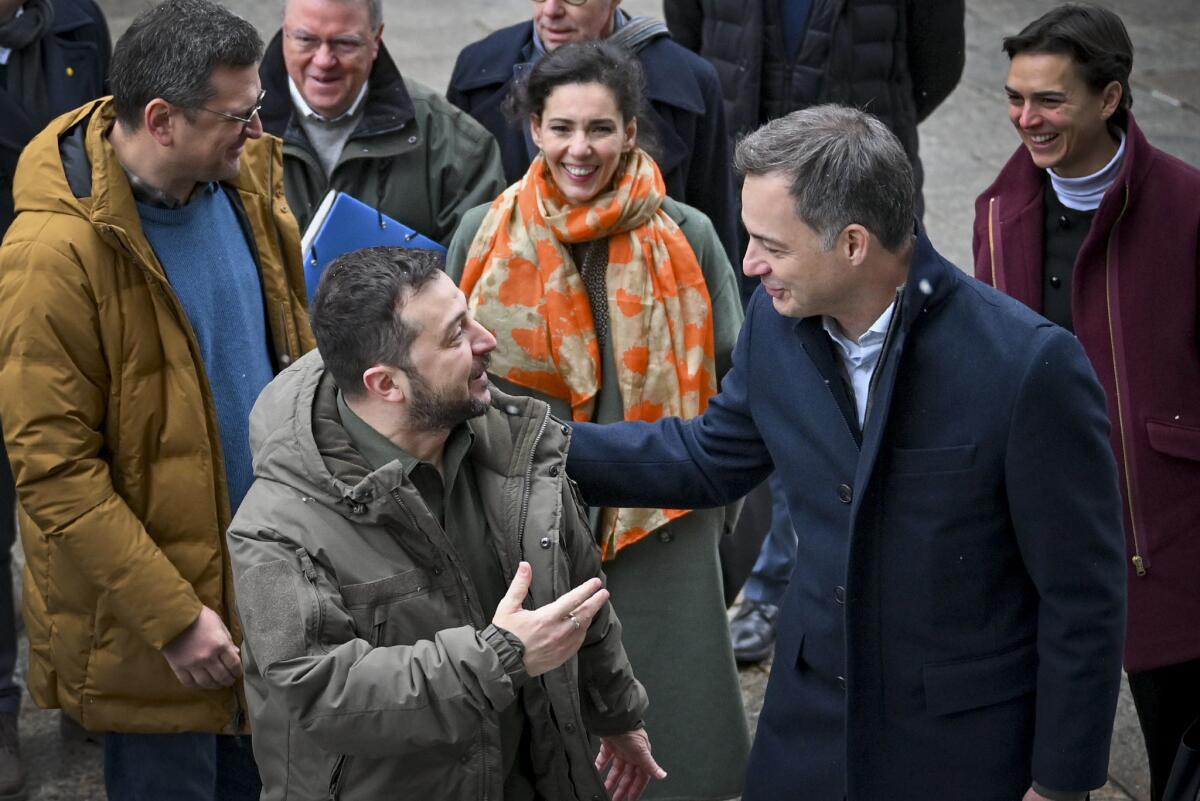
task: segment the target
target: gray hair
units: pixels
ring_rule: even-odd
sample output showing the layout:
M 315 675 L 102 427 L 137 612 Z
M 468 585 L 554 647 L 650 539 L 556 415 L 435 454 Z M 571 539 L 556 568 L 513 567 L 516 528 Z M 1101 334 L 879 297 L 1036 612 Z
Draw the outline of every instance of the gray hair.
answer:
M 257 65 L 262 55 L 263 42 L 253 25 L 222 6 L 208 0 L 168 0 L 138 15 L 116 44 L 111 64 L 110 81 L 117 118 L 132 131 L 140 129 L 146 104 L 158 97 L 186 111 L 195 110 L 210 100 L 216 93 L 211 83 L 212 72 L 217 66 L 242 67 Z
M 736 146 L 735 167 L 740 175 L 780 174 L 787 179 L 798 217 L 818 234 L 826 250 L 833 247 L 842 229 L 857 222 L 875 235 L 888 250 L 895 251 L 912 236 L 914 216 L 914 183 L 911 165 L 897 137 L 877 118 L 857 109 L 831 104 L 799 110 L 772 121 L 743 137 Z
M 377 32 L 383 23 L 383 15 L 382 0 L 333 0 L 334 2 L 351 3 L 364 3 L 368 11 L 368 20 L 369 26 L 372 32 Z M 282 16 L 286 14 L 287 7 L 290 0 L 282 0 L 280 7 Z

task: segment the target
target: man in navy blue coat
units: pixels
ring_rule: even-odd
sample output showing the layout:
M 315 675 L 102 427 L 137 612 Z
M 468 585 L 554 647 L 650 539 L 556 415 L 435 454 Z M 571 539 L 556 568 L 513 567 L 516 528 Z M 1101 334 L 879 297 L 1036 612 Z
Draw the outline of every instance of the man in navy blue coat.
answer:
M 787 504 L 800 540 L 797 564 L 782 604 L 775 659 L 747 775 L 745 801 L 797 798 L 813 801 L 1081 799 L 1104 783 L 1120 676 L 1125 600 L 1121 509 L 1103 393 L 1079 344 L 1070 334 L 953 267 L 914 226 L 912 172 L 899 141 L 877 119 L 848 107 L 817 106 L 771 122 L 740 143 L 735 164 L 745 177 L 742 215 L 751 239 L 743 270 L 761 278 L 720 395 L 695 420 L 575 426 L 568 467 L 589 502 L 603 505 L 699 507 L 720 505 L 742 495 L 774 468 L 785 478 Z

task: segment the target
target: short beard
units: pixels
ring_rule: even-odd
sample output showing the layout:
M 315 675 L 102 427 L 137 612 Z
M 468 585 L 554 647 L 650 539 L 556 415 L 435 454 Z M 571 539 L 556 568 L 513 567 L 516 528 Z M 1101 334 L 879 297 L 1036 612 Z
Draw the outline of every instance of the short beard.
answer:
M 469 395 L 464 398 L 450 398 L 434 389 L 420 376 L 414 371 L 409 375 L 411 387 L 408 412 L 410 426 L 414 429 L 422 431 L 450 431 L 463 422 L 483 415 L 490 409 L 489 402 L 477 399 Z

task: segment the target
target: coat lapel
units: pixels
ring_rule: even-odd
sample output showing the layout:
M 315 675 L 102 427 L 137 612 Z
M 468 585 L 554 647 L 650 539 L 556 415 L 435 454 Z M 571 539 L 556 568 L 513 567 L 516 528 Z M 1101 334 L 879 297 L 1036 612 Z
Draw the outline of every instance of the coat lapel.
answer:
M 861 446 L 862 435 L 857 420 L 857 409 L 850 391 L 843 376 L 843 371 L 837 363 L 831 340 L 822 325 L 821 318 L 816 316 L 803 319 L 796 323 L 795 330 L 801 341 L 803 347 L 827 386 L 855 442 L 856 447 Z
M 862 438 L 861 453 L 856 474 L 851 520 L 857 522 L 857 516 L 884 440 L 884 434 L 892 409 L 892 401 L 898 373 L 904 357 L 908 339 L 927 311 L 939 304 L 958 282 L 957 268 L 944 260 L 935 250 L 922 229 L 918 233 L 908 279 L 899 301 L 899 319 L 895 321 L 875 376 Z

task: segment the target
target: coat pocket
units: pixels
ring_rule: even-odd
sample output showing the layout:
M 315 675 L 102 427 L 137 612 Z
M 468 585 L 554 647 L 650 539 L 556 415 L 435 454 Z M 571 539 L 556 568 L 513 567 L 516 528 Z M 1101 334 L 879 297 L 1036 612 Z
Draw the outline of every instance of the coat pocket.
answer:
M 904 448 L 896 447 L 891 450 L 891 466 L 893 474 L 919 474 L 952 472 L 970 469 L 975 463 L 976 446 L 971 444 L 957 446 L 930 448 Z
M 1036 688 L 1038 657 L 1035 643 L 1030 642 L 1000 653 L 972 658 L 926 664 L 922 669 L 927 711 L 934 715 L 947 715 L 997 704 L 1034 692 Z
M 1200 428 L 1187 426 L 1149 419 L 1145 422 L 1150 445 L 1154 450 L 1167 455 L 1196 461 L 1200 461 Z
M 436 582 L 431 575 L 421 568 L 413 568 L 397 574 L 368 582 L 343 585 L 340 589 L 343 602 L 354 623 L 357 636 L 375 646 L 408 644 L 432 633 L 428 630 L 432 621 L 446 621 L 446 611 L 440 600 L 441 594 L 430 594 L 435 585 L 446 585 L 445 581 Z

